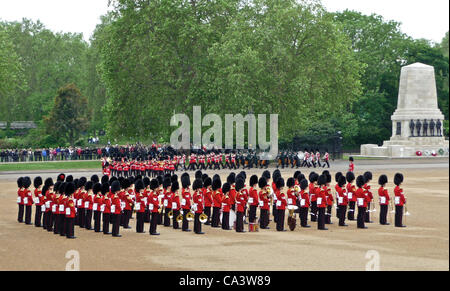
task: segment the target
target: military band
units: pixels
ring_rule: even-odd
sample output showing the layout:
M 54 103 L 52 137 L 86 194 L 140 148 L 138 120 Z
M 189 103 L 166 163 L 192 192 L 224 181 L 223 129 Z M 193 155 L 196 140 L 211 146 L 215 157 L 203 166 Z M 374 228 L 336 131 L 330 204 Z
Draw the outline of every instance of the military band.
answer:
M 334 193 L 331 183 L 331 174 L 326 170 L 320 175 L 312 171 L 308 179 L 299 171 L 285 181 L 278 169 L 271 173 L 265 170 L 259 179 L 257 175 L 251 175 L 248 186 L 246 172 L 241 172 L 237 175 L 231 173 L 223 184 L 220 176 L 216 174 L 212 178 L 198 170 L 195 174 L 195 180 L 191 187 L 190 175 L 186 172 L 180 177 L 181 189 L 177 175 L 168 173 L 151 179 L 139 175 L 127 177 L 109 177 L 105 174 L 99 182 L 98 176 L 94 175 L 88 180 L 85 176 L 74 180 L 72 176 L 59 175 L 55 184 L 50 177 L 43 182 L 42 177 L 36 177 L 32 184 L 30 177 L 21 177 L 17 180 L 18 190 L 18 221 L 31 225 L 32 205 L 36 205 L 34 224 L 56 234 L 70 238 L 75 238 L 74 225 L 87 231 L 93 230 L 97 233 L 121 237 L 120 228 L 131 229 L 129 221 L 136 212 L 136 233 L 145 233 L 145 224 L 150 222 L 149 233 L 153 236 L 161 235 L 157 231 L 158 225 L 180 229 L 185 232 L 190 232 L 189 223 L 194 221 L 194 234 L 204 234 L 208 232 L 203 225 L 244 233 L 247 213 L 248 217 L 249 231 L 265 230 L 269 229 L 270 216 L 272 212 L 277 231 L 284 232 L 286 220 L 291 232 L 296 229 L 298 215 L 300 228 L 311 228 L 308 224 L 308 213 L 319 230 L 327 230 L 326 225 L 332 224 L 332 213 L 335 205 L 338 227 L 347 227 L 346 218 L 352 221 L 357 210 L 357 229 L 366 229 L 375 205 L 371 190 L 372 172 L 367 172 L 355 178 L 354 172 L 348 172 L 345 176 L 339 172 L 335 175 Z M 394 178 L 394 200 L 390 198 L 387 187 L 388 179 L 386 175 L 381 175 L 378 180 L 379 218 L 380 225 L 389 225 L 388 220 L 389 206 L 395 214 L 395 227 L 403 227 L 403 217 L 406 210 L 406 199 L 402 185 L 404 178 L 402 174 L 396 174 Z

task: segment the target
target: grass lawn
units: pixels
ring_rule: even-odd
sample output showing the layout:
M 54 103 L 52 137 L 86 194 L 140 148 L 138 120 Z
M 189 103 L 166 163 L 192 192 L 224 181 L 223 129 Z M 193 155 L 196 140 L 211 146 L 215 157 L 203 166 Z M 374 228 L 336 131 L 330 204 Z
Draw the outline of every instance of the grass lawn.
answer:
M 361 157 L 353 156 L 354 160 L 383 160 L 386 158 L 374 157 Z M 346 155 L 344 155 L 343 158 L 344 161 L 348 161 L 350 156 Z
M 60 169 L 64 170 L 85 169 L 97 169 L 101 171 L 101 161 L 83 161 L 81 162 L 77 161 L 75 162 L 53 162 L 31 163 L 20 163 L 8 164 L 0 163 L 0 172 L 13 171 L 18 171 L 39 170 L 53 170 Z

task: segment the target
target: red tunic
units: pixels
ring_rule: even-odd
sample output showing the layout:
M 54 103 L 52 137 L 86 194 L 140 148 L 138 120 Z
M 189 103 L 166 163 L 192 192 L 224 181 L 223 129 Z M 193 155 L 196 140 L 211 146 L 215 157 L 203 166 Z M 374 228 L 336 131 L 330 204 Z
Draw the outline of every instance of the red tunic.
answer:
M 308 193 L 304 190 L 301 190 L 299 197 L 300 201 L 300 207 L 305 208 L 309 208 L 310 206 L 310 202 Z
M 210 187 L 206 188 L 203 188 L 204 203 L 205 207 L 211 207 L 213 204 L 212 191 Z
M 245 209 L 247 202 L 247 197 L 246 193 L 242 190 L 240 190 L 236 197 L 237 211 L 238 212 L 242 213 L 246 210 Z
M 362 207 L 367 208 L 367 205 L 368 199 L 365 192 L 364 188 L 357 188 L 355 196 L 356 196 L 357 204 L 358 207 Z
M 395 195 L 394 202 L 396 206 L 404 206 L 406 203 L 406 199 L 403 193 L 403 189 L 402 189 L 398 186 L 396 186 L 394 190 Z
M 356 187 L 350 183 L 348 183 L 346 187 L 347 194 L 348 200 L 348 201 L 355 202 L 356 202 Z
M 181 205 L 184 210 L 190 210 L 191 208 L 191 198 L 190 189 L 188 188 L 182 190 L 182 201 Z
M 344 189 L 338 185 L 335 186 L 335 187 L 337 194 L 337 201 L 339 206 L 347 206 L 348 204 L 348 199 L 346 193 Z
M 264 190 L 260 190 L 259 195 L 260 204 L 259 204 L 261 209 L 264 210 L 269 210 L 270 208 L 270 200 L 266 195 Z
M 258 206 L 259 204 L 259 199 L 257 190 L 252 187 L 250 189 L 249 197 L 249 201 L 248 201 L 251 206 Z
M 203 213 L 204 208 L 203 196 L 202 190 L 199 190 L 194 193 L 193 199 L 194 205 L 194 209 L 196 214 L 200 214 Z
M 378 190 L 379 198 L 380 205 L 389 205 L 390 199 L 388 192 L 388 190 L 383 188 L 384 187 L 380 187 Z

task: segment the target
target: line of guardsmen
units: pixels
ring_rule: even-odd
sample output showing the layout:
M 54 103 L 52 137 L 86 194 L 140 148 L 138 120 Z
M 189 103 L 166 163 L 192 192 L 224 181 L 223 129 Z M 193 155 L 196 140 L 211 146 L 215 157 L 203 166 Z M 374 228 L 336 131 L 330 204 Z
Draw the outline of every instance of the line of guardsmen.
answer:
M 180 229 L 185 232 L 190 232 L 189 222 L 194 221 L 194 233 L 203 235 L 202 224 L 226 230 L 234 229 L 238 232 L 245 232 L 244 225 L 248 223 L 254 231 L 257 225 L 262 229 L 269 229 L 270 211 L 278 231 L 285 231 L 286 210 L 288 210 L 288 225 L 291 230 L 295 230 L 297 213 L 299 215 L 301 227 L 308 228 L 308 213 L 312 222 L 317 222 L 318 230 L 327 230 L 326 225 L 331 223 L 333 205 L 337 209 L 336 213 L 340 227 L 347 227 L 346 220 L 354 220 L 357 207 L 357 228 L 367 228 L 365 223 L 372 223 L 369 216 L 374 210 L 373 195 L 370 184 L 373 176 L 369 171 L 356 178 L 351 171 L 344 176 L 341 172 L 335 174 L 336 183 L 333 197 L 330 172 L 325 171 L 320 175 L 313 171 L 307 179 L 299 170 L 285 182 L 279 170 L 275 170 L 272 175 L 266 170 L 259 179 L 256 175 L 251 176 L 246 186 L 246 172 L 230 173 L 223 185 L 219 174 L 211 177 L 197 170 L 193 184 L 187 172 L 181 176 L 181 188 L 177 176 L 168 174 L 151 180 L 147 177 L 111 178 L 104 174 L 100 182 L 98 176 L 94 175 L 88 180 L 84 177 L 74 180 L 72 176 L 59 175 L 55 184 L 50 177 L 43 182 L 41 176 L 34 179 L 34 196 L 30 188 L 32 183 L 30 177 L 21 177 L 17 180 L 18 188 L 18 221 L 31 225 L 32 205 L 36 206 L 34 225 L 68 238 L 74 238 L 74 226 L 120 238 L 120 227 L 130 230 L 129 221 L 136 212 L 136 233 L 145 233 L 144 228 L 145 223 L 150 223 L 149 235 L 159 235 L 157 229 L 158 225 Z M 390 206 L 395 205 L 395 227 L 404 227 L 402 220 L 406 199 L 402 188 L 403 174 L 396 174 L 394 178 L 395 189 L 393 205 L 386 187 L 389 181 L 386 175 L 380 175 L 379 182 L 380 225 L 389 225 L 387 218 Z M 258 220 L 257 215 L 258 207 L 260 211 Z M 230 226 L 230 221 L 236 223 Z

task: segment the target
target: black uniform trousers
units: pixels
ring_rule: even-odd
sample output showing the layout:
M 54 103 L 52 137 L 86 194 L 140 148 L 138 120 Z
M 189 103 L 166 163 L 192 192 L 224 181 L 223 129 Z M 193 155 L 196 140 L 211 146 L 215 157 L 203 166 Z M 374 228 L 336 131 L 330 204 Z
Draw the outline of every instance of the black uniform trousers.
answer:
M 366 210 L 365 221 L 366 223 L 370 223 L 371 222 L 370 219 L 370 209 L 371 203 L 369 202 Z
M 121 214 L 111 214 L 111 220 L 113 221 L 112 234 L 114 236 L 120 235 L 119 234 L 120 228 Z
M 395 226 L 398 227 L 402 227 L 403 225 L 403 221 L 402 223 L 403 217 L 403 206 L 395 206 Z
M 212 227 L 216 228 L 219 227 L 220 219 L 220 207 L 213 207 L 212 222 Z
M 318 218 L 317 216 L 318 210 L 317 203 L 318 202 L 314 201 L 312 202 L 311 203 L 311 207 L 310 205 L 311 211 L 311 220 L 312 222 L 316 222 Z
M 185 231 L 189 229 L 189 221 L 187 219 L 187 215 L 189 212 L 189 210 L 185 209 L 184 208 L 183 213 L 182 230 Z
M 309 208 L 307 207 L 301 207 L 299 210 L 300 223 L 301 227 L 306 227 L 308 224 L 308 212 Z
M 331 220 L 332 214 L 332 206 L 328 205 L 327 208 L 326 214 L 326 218 L 325 223 L 328 224 L 332 224 Z
M 80 228 L 84 228 L 85 226 L 85 209 L 83 208 L 78 208 L 79 218 L 79 226 Z
M 198 233 L 202 232 L 202 226 L 200 220 L 200 218 L 199 218 L 201 214 L 199 213 L 195 213 L 194 220 L 194 232 L 198 234 Z
M 347 205 L 342 205 L 338 206 L 338 211 L 337 209 L 339 221 L 339 226 L 344 226 L 345 224 L 346 215 L 347 209 Z
M 276 227 L 277 231 L 282 231 L 284 230 L 285 216 L 285 210 L 277 210 L 277 218 Z
M 27 224 L 31 224 L 32 210 L 32 205 L 26 205 L 25 208 L 25 223 Z
M 275 224 L 277 221 L 277 211 L 276 204 L 275 202 L 272 206 L 272 211 L 274 219 Z
M 356 202 L 354 201 L 350 201 L 349 204 L 348 217 L 347 215 L 348 220 L 354 221 L 355 219 L 355 210 Z
M 25 206 L 23 204 L 19 204 L 18 213 L 18 222 L 21 223 L 23 222 L 24 214 L 24 210 Z
M 123 217 L 122 224 L 124 228 L 129 228 L 129 223 L 132 212 L 132 210 L 124 210 L 122 215 Z
M 251 205 L 249 209 L 249 223 L 255 223 L 256 221 L 257 206 Z
M 65 214 L 60 214 L 58 215 L 59 223 L 59 229 L 58 231 L 61 236 L 65 236 L 66 234 L 66 230 L 67 228 L 65 226 L 65 221 L 66 219 Z
M 53 230 L 53 224 L 54 216 L 53 212 L 49 211 L 46 213 L 48 213 L 47 218 L 47 228 L 46 228 L 48 232 L 54 231 Z
M 177 218 L 180 214 L 180 210 L 174 210 L 173 213 L 173 229 L 179 229 L 179 224 L 176 219 L 177 219 Z
M 379 220 L 381 225 L 383 225 L 387 224 L 388 205 L 380 205 L 380 213 Z
M 85 212 L 86 212 L 85 215 L 85 228 L 89 230 L 93 229 L 92 228 L 92 218 L 93 210 L 91 209 L 86 209 Z
M 145 223 L 149 223 L 150 221 L 150 217 L 151 213 L 147 205 L 146 211 L 145 209 L 144 220 Z
M 40 227 L 41 226 L 42 216 L 41 206 L 36 205 L 35 219 L 34 223 L 36 227 Z
M 151 234 L 155 234 L 157 230 L 158 220 L 159 222 L 159 216 L 160 216 L 158 212 L 152 212 L 151 215 L 150 229 L 149 232 Z
M 269 223 L 269 213 L 267 209 L 261 209 L 260 218 L 260 228 L 262 229 L 266 229 L 268 227 Z
M 230 230 L 229 221 L 229 217 L 230 213 L 228 212 L 223 212 L 222 219 L 222 229 L 226 230 Z
M 317 219 L 318 225 L 318 229 L 321 230 L 325 229 L 325 214 L 326 208 L 322 207 L 319 207 L 318 210 L 318 215 Z
M 74 236 L 74 223 L 75 219 L 73 218 L 66 218 L 64 219 L 65 223 L 65 234 L 67 238 L 73 238 Z
M 103 232 L 104 234 L 108 234 L 109 232 L 109 226 L 111 218 L 111 214 L 109 213 L 103 213 Z
M 136 215 L 137 218 L 136 223 L 136 232 L 139 233 L 143 233 L 144 231 L 144 220 L 145 212 L 137 212 Z
M 94 212 L 94 231 L 96 232 L 100 232 L 101 230 L 100 231 L 101 219 L 101 212 L 97 210 L 95 211 Z
M 236 217 L 236 232 L 243 232 L 244 230 L 244 212 L 237 212 Z
M 211 207 L 205 207 L 204 210 L 205 216 L 206 214 L 208 218 L 206 223 L 204 224 L 207 225 L 211 225 Z
M 365 217 L 367 208 L 366 207 L 362 207 L 358 206 L 357 223 L 357 227 L 360 228 L 365 228 Z
M 170 227 L 171 221 L 170 223 L 169 212 L 173 210 L 170 208 L 165 208 L 164 215 L 164 226 L 166 227 Z

